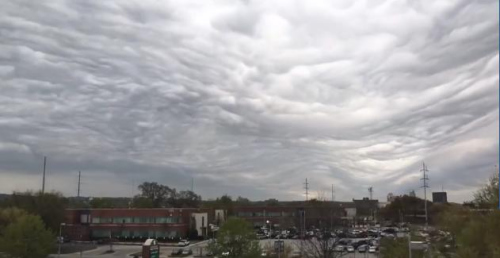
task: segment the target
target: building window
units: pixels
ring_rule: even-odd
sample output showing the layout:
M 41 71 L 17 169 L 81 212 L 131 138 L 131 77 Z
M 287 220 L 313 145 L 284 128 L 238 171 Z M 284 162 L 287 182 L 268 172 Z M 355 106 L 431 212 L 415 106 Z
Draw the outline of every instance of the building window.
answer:
M 237 215 L 239 217 L 252 217 L 253 215 L 253 213 L 251 212 L 238 212 Z
M 157 217 L 156 219 L 156 223 L 161 223 L 163 224 L 168 223 L 166 224 L 171 223 L 180 223 L 180 218 L 178 217 Z
M 151 223 L 155 223 L 155 218 L 153 217 L 135 217 L 134 219 L 134 223 L 145 224 Z
M 131 217 L 114 217 L 113 219 L 113 223 L 116 224 L 131 223 L 133 222 L 133 218 Z
M 259 217 L 264 217 L 264 213 L 262 212 L 256 212 L 252 214 L 254 215 L 252 216 Z
M 93 230 L 91 234 L 93 236 L 91 237 L 98 238 L 102 238 L 109 237 L 110 235 L 110 231 L 108 230 Z
M 103 217 L 93 217 L 92 219 L 92 223 L 99 224 L 99 223 L 102 224 L 108 224 L 113 223 L 113 218 Z
M 268 211 L 267 216 L 272 217 L 279 217 L 281 216 L 281 212 L 269 212 Z

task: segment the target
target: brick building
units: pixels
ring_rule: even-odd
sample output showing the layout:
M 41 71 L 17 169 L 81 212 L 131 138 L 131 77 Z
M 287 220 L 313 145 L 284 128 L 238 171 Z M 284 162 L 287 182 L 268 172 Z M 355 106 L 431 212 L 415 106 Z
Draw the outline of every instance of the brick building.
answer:
M 192 230 L 196 230 L 197 237 L 205 237 L 210 233 L 209 224 L 213 224 L 222 223 L 225 219 L 225 213 L 219 210 L 190 208 L 161 208 L 157 209 L 70 209 L 66 210 L 65 224 L 63 227 L 63 234 L 71 240 L 86 240 L 111 238 L 123 240 L 138 239 L 143 239 L 151 237 L 161 240 L 184 238 L 188 236 Z

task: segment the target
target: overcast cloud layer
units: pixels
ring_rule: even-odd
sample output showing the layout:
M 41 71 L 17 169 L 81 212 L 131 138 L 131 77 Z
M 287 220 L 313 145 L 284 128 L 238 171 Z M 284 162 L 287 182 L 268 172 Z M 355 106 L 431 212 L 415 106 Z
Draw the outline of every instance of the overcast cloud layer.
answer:
M 40 188 L 43 156 L 48 156 L 47 188 L 76 196 L 77 170 L 83 173 L 82 194 L 88 196 L 130 196 L 136 193 L 135 186 L 143 181 L 156 181 L 180 189 L 188 189 L 194 177 L 195 190 L 206 199 L 226 194 L 254 199 L 303 199 L 303 181 L 308 177 L 312 198 L 318 194 L 328 197 L 333 183 L 337 201 L 367 196 L 367 186 L 374 186 L 374 197 L 384 199 L 388 193 L 402 194 L 414 189 L 421 196 L 419 169 L 423 160 L 428 164 L 431 190 L 447 190 L 451 201 L 470 200 L 473 191 L 493 173 L 498 162 L 498 68 L 498 1 L 288 1 L 170 1 L 160 0 L 120 1 L 50 1 L 8 0 L 0 2 L 0 192 Z

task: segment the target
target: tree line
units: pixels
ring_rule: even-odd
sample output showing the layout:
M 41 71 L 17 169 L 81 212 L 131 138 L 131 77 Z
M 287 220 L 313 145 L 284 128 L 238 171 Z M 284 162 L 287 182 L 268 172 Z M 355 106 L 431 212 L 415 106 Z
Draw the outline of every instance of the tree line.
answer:
M 430 252 L 432 257 L 478 258 L 483 257 L 500 257 L 500 210 L 498 210 L 499 200 L 499 182 L 498 173 L 490 178 L 488 183 L 476 192 L 472 201 L 465 202 L 461 205 L 452 203 L 444 204 L 428 203 L 430 225 L 437 230 L 430 231 L 431 247 Z M 424 203 L 423 199 L 407 196 L 402 196 L 395 199 L 392 203 L 381 210 L 381 216 L 385 219 L 397 222 L 402 222 L 402 218 L 408 220 L 422 212 Z M 408 239 L 383 239 L 381 251 L 383 257 L 391 258 L 408 257 Z M 428 257 L 428 255 L 421 252 L 415 252 L 412 257 Z M 412 239 L 417 240 L 419 236 L 412 235 Z M 439 230 L 447 233 L 443 236 Z

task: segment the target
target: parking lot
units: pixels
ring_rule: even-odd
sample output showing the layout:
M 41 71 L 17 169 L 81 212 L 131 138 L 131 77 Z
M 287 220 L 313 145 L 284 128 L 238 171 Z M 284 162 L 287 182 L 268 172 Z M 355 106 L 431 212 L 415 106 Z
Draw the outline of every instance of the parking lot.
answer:
M 107 253 L 110 247 L 106 245 L 102 245 L 97 248 L 89 251 L 82 252 L 81 257 L 79 252 L 70 254 L 61 254 L 59 258 L 127 258 L 131 258 L 133 254 L 141 252 L 141 246 L 135 245 L 114 245 L 113 247 L 114 253 Z M 348 258 L 375 258 L 379 256 L 377 254 L 365 253 L 360 253 L 357 252 L 353 253 L 347 253 L 342 255 L 341 257 Z M 294 240 L 288 239 L 284 241 L 286 246 L 291 246 L 296 254 L 300 253 L 300 240 Z M 186 257 L 194 257 L 195 254 L 198 254 L 200 248 L 206 247 L 207 242 L 200 242 L 200 243 L 186 247 L 192 250 L 194 254 L 191 256 Z M 161 247 L 161 253 L 160 257 L 165 258 L 169 257 L 171 251 L 178 248 L 176 247 Z M 266 248 L 268 246 L 273 246 L 275 239 L 267 239 L 265 240 L 261 240 L 259 241 L 262 248 Z M 57 253 L 50 256 L 52 258 L 56 258 L 58 257 Z

